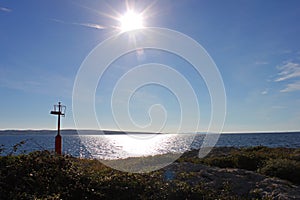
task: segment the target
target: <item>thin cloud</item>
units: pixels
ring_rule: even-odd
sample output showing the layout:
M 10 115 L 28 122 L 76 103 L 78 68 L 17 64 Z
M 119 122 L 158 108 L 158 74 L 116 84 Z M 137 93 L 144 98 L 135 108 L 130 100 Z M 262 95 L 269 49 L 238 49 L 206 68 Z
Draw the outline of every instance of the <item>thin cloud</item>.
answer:
M 269 63 L 270 62 L 262 61 L 257 61 L 256 60 L 255 65 L 268 65 Z
M 291 62 L 285 62 L 285 64 L 276 68 L 279 70 L 278 76 L 279 77 L 275 79 L 274 82 L 282 82 L 289 81 L 289 83 L 285 85 L 285 88 L 279 91 L 284 93 L 289 92 L 300 91 L 300 65 L 299 63 Z
M 269 94 L 268 93 L 268 89 L 266 89 L 260 93 L 262 94 L 263 95 Z
M 286 50 L 282 50 L 278 53 L 281 54 L 291 54 L 293 51 L 289 49 L 284 49 Z
M 66 22 L 62 20 L 56 19 L 49 19 L 51 20 L 58 23 L 73 25 L 76 25 L 85 27 L 92 28 L 100 30 L 104 29 L 107 27 L 98 24 L 90 23 L 81 23 L 71 22 L 73 23 Z
M 101 29 L 105 29 L 105 27 L 97 24 L 89 23 L 72 23 L 70 24 L 82 26 L 90 28 Z
M 0 11 L 7 12 L 11 12 L 12 10 L 8 8 L 4 7 L 0 7 Z
M 286 106 L 281 106 L 277 105 L 276 107 L 276 105 L 271 107 L 274 109 L 286 109 Z
M 73 79 L 71 78 L 60 75 L 59 76 L 48 72 L 43 72 L 36 76 L 36 72 L 30 71 L 32 73 L 32 77 L 30 76 L 23 76 L 21 72 L 15 70 L 9 69 L 1 69 L 2 66 L 0 66 L 0 88 L 4 88 L 22 91 L 26 93 L 46 94 L 49 95 L 72 96 Z M 61 88 L 58 92 L 57 88 Z
M 290 79 L 300 77 L 300 65 L 297 63 L 289 62 L 277 68 L 281 71 L 278 73 L 279 77 L 274 81 L 277 82 L 284 81 Z
M 56 19 L 52 18 L 49 20 L 60 23 L 67 24 L 67 23 L 61 20 Z
M 279 91 L 282 92 L 287 92 L 300 91 L 300 81 L 298 81 L 293 83 L 287 84 L 286 88 L 285 88 Z

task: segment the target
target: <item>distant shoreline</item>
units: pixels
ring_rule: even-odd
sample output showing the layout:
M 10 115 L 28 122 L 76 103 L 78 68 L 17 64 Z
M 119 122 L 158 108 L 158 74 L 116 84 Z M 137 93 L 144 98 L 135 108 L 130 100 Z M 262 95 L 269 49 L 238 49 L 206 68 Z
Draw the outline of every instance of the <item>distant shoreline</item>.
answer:
M 62 129 L 60 134 L 67 135 L 78 135 L 77 131 L 81 131 L 80 135 L 115 135 L 136 134 L 207 134 L 204 132 L 200 132 L 194 133 L 188 132 L 190 133 L 164 133 L 144 132 L 129 131 L 127 132 L 122 131 L 102 130 L 86 130 L 66 129 Z M 33 130 L 29 129 L 19 130 L 7 129 L 9 130 L 0 130 L 0 135 L 23 135 L 38 134 L 36 135 L 45 134 L 56 134 L 58 130 L 49 130 L 45 129 L 39 130 Z M 260 131 L 262 132 L 227 132 L 219 133 L 223 135 L 242 134 L 246 134 L 244 135 L 251 134 L 300 134 L 300 131 L 278 131 L 274 132 L 270 131 L 271 132 L 264 131 Z M 215 133 L 211 133 L 209 134 L 213 134 Z

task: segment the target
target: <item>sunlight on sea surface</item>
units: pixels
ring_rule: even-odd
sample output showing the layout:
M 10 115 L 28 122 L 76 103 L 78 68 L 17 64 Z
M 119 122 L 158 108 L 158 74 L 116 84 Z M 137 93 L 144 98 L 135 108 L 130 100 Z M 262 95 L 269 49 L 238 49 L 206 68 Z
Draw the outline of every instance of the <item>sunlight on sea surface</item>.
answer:
M 174 134 L 148 135 L 144 135 L 141 134 L 137 135 L 108 135 L 80 136 L 82 142 L 93 157 L 101 159 L 115 159 L 129 157 L 134 157 L 154 155 L 168 153 L 181 153 L 185 151 L 190 149 L 190 146 L 193 141 L 195 135 L 189 135 L 179 136 Z
M 114 159 L 141 156 L 154 155 L 168 153 L 180 153 L 190 149 L 199 149 L 203 142 L 205 135 L 203 134 L 168 134 L 154 135 L 148 134 L 126 135 L 122 134 L 104 135 L 93 135 L 93 133 L 85 135 L 78 135 L 76 130 L 71 130 L 69 131 L 62 131 L 63 145 L 63 153 L 77 157 L 107 159 Z M 216 146 L 244 147 L 257 146 L 261 145 L 271 147 L 283 147 L 300 148 L 300 132 L 296 133 L 275 133 L 253 134 L 222 134 L 220 137 Z M 4 149 L 0 155 L 6 155 L 12 152 L 13 146 L 21 141 L 26 141 L 24 145 L 19 146 L 17 150 L 14 154 L 26 153 L 38 150 L 45 150 L 54 151 L 54 138 L 56 134 L 56 131 L 2 131 L 0 135 L 0 145 L 4 145 Z

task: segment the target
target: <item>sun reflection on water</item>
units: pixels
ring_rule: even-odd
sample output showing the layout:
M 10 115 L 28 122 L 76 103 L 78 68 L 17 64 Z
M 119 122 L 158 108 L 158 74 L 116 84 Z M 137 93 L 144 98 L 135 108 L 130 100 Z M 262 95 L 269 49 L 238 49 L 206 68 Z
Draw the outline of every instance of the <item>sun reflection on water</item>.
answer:
M 97 135 L 81 136 L 81 140 L 84 145 L 94 158 L 111 160 L 109 159 L 115 159 L 133 157 L 148 156 L 160 154 L 172 153 L 176 153 L 183 152 L 190 149 L 190 145 L 194 139 L 194 135 L 189 135 L 167 134 L 163 134 L 151 135 L 149 138 L 149 134 L 146 135 L 141 134 L 137 135 Z

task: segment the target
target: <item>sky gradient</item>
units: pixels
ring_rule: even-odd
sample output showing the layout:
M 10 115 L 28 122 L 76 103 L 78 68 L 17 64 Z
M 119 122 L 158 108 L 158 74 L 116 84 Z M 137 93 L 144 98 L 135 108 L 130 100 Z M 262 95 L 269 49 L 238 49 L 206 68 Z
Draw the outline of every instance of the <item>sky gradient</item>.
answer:
M 166 28 L 178 31 L 191 37 L 204 47 L 216 64 L 222 76 L 227 96 L 227 114 L 223 132 L 288 131 L 300 130 L 300 2 L 296 0 L 282 1 L 265 0 L 221 1 L 177 0 L 167 1 L 138 1 L 134 4 L 128 3 L 138 12 L 145 11 L 145 26 Z M 67 107 L 66 118 L 62 119 L 63 128 L 75 128 L 72 115 L 72 96 L 73 84 L 81 64 L 89 53 L 100 43 L 117 32 L 116 27 L 120 25 L 116 19 L 111 18 L 126 12 L 126 4 L 122 1 L 81 1 L 77 0 L 57 1 L 18 1 L 0 1 L 0 92 L 1 102 L 0 129 L 56 129 L 56 118 L 48 113 L 59 100 Z M 99 84 L 96 94 L 96 104 L 97 116 L 105 129 L 117 129 L 110 113 L 110 102 L 111 90 L 122 73 L 137 65 L 154 62 L 171 66 L 186 76 L 197 93 L 201 115 L 201 123 L 209 124 L 210 108 L 209 95 L 202 79 L 196 76 L 189 63 L 173 54 L 154 50 L 144 50 L 138 58 L 136 51 L 120 58 L 113 63 Z M 179 119 L 175 117 L 180 112 L 177 101 L 168 90 L 158 87 L 145 87 L 132 97 L 132 116 L 141 124 L 147 124 L 148 116 L 144 115 L 150 106 L 157 103 L 163 104 L 168 112 L 170 132 Z M 131 126 L 127 130 L 137 130 Z M 199 131 L 206 129 L 200 126 Z

